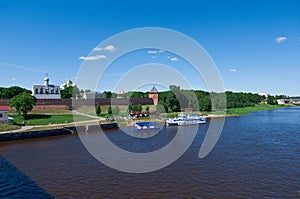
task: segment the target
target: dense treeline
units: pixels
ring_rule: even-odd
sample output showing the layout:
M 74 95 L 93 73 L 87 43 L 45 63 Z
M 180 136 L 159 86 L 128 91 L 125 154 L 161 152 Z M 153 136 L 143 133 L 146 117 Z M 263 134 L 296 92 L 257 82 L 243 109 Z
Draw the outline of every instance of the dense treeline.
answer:
M 249 107 L 253 106 L 265 100 L 265 96 L 262 96 L 258 94 L 246 93 L 241 92 L 237 93 L 234 93 L 230 91 L 225 91 L 227 103 L 227 108 L 234 108 Z
M 210 93 L 205 91 L 199 90 L 188 90 L 180 89 L 180 86 L 171 85 L 168 91 L 159 92 L 159 103 L 158 112 L 178 112 L 183 110 L 186 108 L 192 108 L 196 111 L 203 111 L 222 110 L 225 108 L 235 108 L 252 107 L 262 102 L 273 105 L 277 104 L 277 99 L 288 99 L 289 97 L 285 95 L 279 95 L 273 96 L 269 95 L 266 99 L 266 96 L 253 93 L 237 92 L 227 91 L 221 94 L 219 93 Z M 132 91 L 121 95 L 121 97 L 130 98 L 144 98 L 148 97 L 149 92 Z M 112 93 L 111 97 L 118 95 L 113 93 Z M 212 100 L 214 103 L 215 107 L 212 107 Z
M 209 111 L 227 108 L 233 108 L 250 107 L 262 102 L 266 102 L 269 104 L 276 104 L 276 99 L 283 98 L 287 98 L 287 96 L 268 96 L 267 100 L 266 97 L 258 94 L 240 92 L 236 92 L 226 91 L 225 94 L 217 93 L 211 93 L 204 91 L 198 90 L 194 91 L 190 90 L 184 90 L 177 86 L 171 85 L 169 91 L 161 92 L 159 94 L 159 104 L 164 108 L 166 112 L 171 111 L 175 112 L 184 110 L 186 108 L 192 108 L 196 111 Z M 213 104 L 216 107 L 212 107 Z
M 24 88 L 22 88 L 18 86 L 12 86 L 7 88 L 1 87 L 0 88 L 0 99 L 10 99 L 24 92 L 32 94 L 30 93 L 32 92 Z

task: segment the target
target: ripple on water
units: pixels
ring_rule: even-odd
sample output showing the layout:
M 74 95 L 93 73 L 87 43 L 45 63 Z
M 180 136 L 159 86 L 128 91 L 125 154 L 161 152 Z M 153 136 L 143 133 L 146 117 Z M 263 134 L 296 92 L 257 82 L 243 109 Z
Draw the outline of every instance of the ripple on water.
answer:
M 246 116 L 226 118 L 226 123 L 218 143 L 209 155 L 202 160 L 197 157 L 208 125 L 201 125 L 195 140 L 192 145 L 182 157 L 168 167 L 154 172 L 143 174 L 132 174 L 119 172 L 109 168 L 95 160 L 85 149 L 77 136 L 67 136 L 48 139 L 37 139 L 24 142 L 4 143 L 0 144 L 0 152 L 2 156 L 0 164 L 1 184 L 0 198 L 14 198 L 24 196 L 31 198 L 41 197 L 46 198 L 52 198 L 49 194 L 57 198 L 184 198 L 260 198 L 264 197 L 275 198 L 294 198 L 299 197 L 300 183 L 300 160 L 299 156 L 300 150 L 300 125 L 299 121 L 300 109 L 286 109 L 278 111 L 267 111 L 251 114 Z M 153 147 L 158 148 L 169 142 L 174 136 L 176 132 L 173 128 L 161 136 L 154 136 L 145 142 L 138 139 L 133 139 L 120 132 L 111 132 L 106 135 L 121 147 L 134 151 L 148 151 Z M 187 133 L 189 133 L 189 127 L 185 127 Z

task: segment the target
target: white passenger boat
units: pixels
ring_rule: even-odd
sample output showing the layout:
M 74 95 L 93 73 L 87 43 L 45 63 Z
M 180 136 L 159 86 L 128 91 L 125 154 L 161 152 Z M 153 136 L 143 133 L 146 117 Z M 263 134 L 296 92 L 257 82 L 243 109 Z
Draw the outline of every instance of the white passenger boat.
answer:
M 183 114 L 179 114 L 178 117 L 174 118 L 170 118 L 166 120 L 167 127 L 168 126 L 176 125 L 178 126 L 185 125 L 189 125 L 202 124 L 206 123 L 206 118 L 199 116 L 195 114 L 186 114 L 188 115 Z

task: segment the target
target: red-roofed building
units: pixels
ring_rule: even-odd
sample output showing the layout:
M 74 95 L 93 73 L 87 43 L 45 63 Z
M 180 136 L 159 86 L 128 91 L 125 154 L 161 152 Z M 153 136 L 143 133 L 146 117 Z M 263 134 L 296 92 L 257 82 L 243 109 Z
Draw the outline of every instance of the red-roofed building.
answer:
M 8 115 L 9 107 L 6 105 L 0 105 L 0 123 L 4 123 L 7 124 L 8 122 Z

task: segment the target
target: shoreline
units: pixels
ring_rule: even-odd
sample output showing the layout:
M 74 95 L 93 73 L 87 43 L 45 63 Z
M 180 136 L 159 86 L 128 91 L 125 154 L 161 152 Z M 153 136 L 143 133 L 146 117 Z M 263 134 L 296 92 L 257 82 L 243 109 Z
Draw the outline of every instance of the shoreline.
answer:
M 47 137 L 59 135 L 74 134 L 78 133 L 76 129 L 81 129 L 80 132 L 98 131 L 100 127 L 103 130 L 120 128 L 117 122 L 106 123 L 108 122 L 103 123 L 103 118 L 94 119 L 94 120 L 76 122 L 60 124 L 55 124 L 35 126 L 24 126 L 23 128 L 15 130 L 0 132 L 0 142 L 10 141 L 15 140 L 21 140 L 25 139 L 43 137 Z M 253 109 L 243 114 L 207 114 L 203 116 L 208 119 L 213 118 L 235 117 L 240 116 L 246 115 L 254 112 L 258 112 L 268 110 L 273 110 L 283 108 L 289 108 L 293 106 L 282 106 L 276 105 L 278 106 L 266 106 L 269 108 L 261 109 Z M 144 120 L 133 120 L 129 121 L 126 121 L 126 125 L 120 125 L 120 126 L 134 127 L 135 123 Z M 155 122 L 161 123 L 165 123 L 166 118 L 155 119 Z M 244 111 L 244 108 L 239 109 Z M 120 122 L 120 124 L 125 124 L 121 122 Z M 102 126 L 108 126 L 107 128 Z M 250 107 L 245 107 L 248 108 Z
M 21 140 L 31 139 L 34 138 L 49 137 L 63 135 L 77 134 L 83 132 L 89 132 L 102 130 L 102 131 L 114 129 L 118 129 L 120 127 L 115 122 L 109 123 L 94 125 L 86 125 L 78 126 L 58 127 L 50 129 L 36 130 L 31 131 L 15 132 L 9 132 L 1 133 L 0 136 L 0 143 L 3 142 Z

